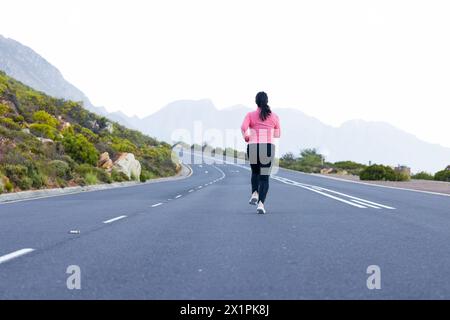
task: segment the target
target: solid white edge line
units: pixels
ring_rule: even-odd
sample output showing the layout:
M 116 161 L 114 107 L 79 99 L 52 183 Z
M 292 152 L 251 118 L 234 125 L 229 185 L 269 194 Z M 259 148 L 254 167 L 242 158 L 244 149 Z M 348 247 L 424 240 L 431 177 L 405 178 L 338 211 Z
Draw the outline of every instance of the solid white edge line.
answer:
M 152 207 L 157 207 L 163 204 L 164 203 L 158 203 L 151 206 Z
M 102 222 L 105 224 L 107 224 L 123 219 L 127 217 L 126 215 L 121 215 L 123 216 L 119 216 L 115 218 L 113 218 Z
M 434 195 L 450 197 L 450 194 L 441 193 L 437 192 L 422 190 L 398 187 L 382 185 L 362 182 L 360 181 L 356 181 L 350 180 L 334 177 L 330 177 L 319 174 L 310 174 L 294 170 L 292 170 L 284 168 L 279 168 L 283 170 L 288 170 L 297 173 L 302 174 L 309 175 L 326 179 L 329 179 L 352 183 L 360 184 L 370 186 L 384 188 L 394 189 L 406 191 L 416 192 Z
M 11 260 L 29 253 L 34 251 L 34 249 L 30 248 L 24 248 L 11 253 L 5 255 L 0 257 L 0 264 L 4 263 Z

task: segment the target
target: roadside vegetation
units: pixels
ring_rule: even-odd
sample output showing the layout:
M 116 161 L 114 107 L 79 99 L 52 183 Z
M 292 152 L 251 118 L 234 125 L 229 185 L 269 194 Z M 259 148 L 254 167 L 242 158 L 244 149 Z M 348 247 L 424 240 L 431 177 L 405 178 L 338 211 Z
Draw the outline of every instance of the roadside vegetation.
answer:
M 332 163 L 325 161 L 324 156 L 318 153 L 316 149 L 305 149 L 300 152 L 299 156 L 295 156 L 291 153 L 287 153 L 280 158 L 280 167 L 291 169 L 308 173 L 334 173 L 346 175 L 349 174 L 359 176 L 360 180 L 404 181 L 412 179 L 417 179 L 443 181 L 450 181 L 450 171 L 448 168 L 440 171 L 433 174 L 425 172 L 421 172 L 411 175 L 401 171 L 398 171 L 391 167 L 379 164 L 367 165 L 351 161 L 341 161 Z
M 156 140 L 137 131 L 128 129 L 118 124 L 84 109 L 81 103 L 54 98 L 36 91 L 9 77 L 0 70 L 0 193 L 24 190 L 115 182 L 130 180 L 127 176 L 114 170 L 108 172 L 96 166 L 100 155 L 107 151 L 112 160 L 122 152 L 133 153 L 142 166 L 141 177 L 137 177 L 141 182 L 152 178 L 175 175 L 178 166 L 172 162 L 170 145 Z

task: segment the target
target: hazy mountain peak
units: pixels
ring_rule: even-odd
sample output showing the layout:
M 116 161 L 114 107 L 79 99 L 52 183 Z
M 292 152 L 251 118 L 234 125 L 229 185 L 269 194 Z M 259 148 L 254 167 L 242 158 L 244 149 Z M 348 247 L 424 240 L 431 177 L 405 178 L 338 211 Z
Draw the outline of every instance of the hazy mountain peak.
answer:
M 108 114 L 104 108 L 94 107 L 85 94 L 65 79 L 60 71 L 32 49 L 24 45 L 17 41 L 0 35 L 0 69 L 10 76 L 35 89 L 55 97 L 82 102 L 87 109 L 102 115 Z

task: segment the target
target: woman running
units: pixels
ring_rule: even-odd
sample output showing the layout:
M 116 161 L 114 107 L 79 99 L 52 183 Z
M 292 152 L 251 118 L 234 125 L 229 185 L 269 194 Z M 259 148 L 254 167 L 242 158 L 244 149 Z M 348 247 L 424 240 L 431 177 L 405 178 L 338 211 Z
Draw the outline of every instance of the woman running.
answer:
M 272 112 L 268 104 L 268 95 L 264 92 L 259 92 L 256 96 L 255 101 L 258 108 L 254 111 L 247 114 L 241 126 L 242 135 L 247 143 L 247 154 L 250 164 L 252 173 L 251 178 L 252 195 L 249 202 L 252 206 L 257 204 L 257 213 L 262 214 L 266 213 L 264 205 L 269 187 L 269 179 L 275 153 L 275 145 L 272 143 L 274 138 L 280 138 L 280 125 L 278 116 Z

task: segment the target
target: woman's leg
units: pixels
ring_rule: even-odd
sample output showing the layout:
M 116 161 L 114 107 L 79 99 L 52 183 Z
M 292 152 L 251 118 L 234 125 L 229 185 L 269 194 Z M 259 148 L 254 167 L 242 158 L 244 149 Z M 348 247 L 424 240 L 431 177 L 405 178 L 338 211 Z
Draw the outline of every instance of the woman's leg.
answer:
M 251 144 L 247 145 L 247 153 L 248 159 L 250 163 L 252 175 L 251 173 L 251 179 L 252 195 L 256 190 L 256 193 L 259 189 L 259 180 L 261 172 L 261 168 L 258 159 L 257 155 L 258 149 L 256 144 Z
M 260 175 L 259 182 L 259 188 L 258 192 L 259 196 L 259 202 L 260 200 L 263 204 L 266 198 L 269 188 L 269 175 Z
M 260 165 L 261 174 L 259 180 L 259 200 L 264 204 L 269 188 L 269 181 L 271 170 L 273 163 L 275 152 L 274 148 L 276 147 L 272 144 L 265 144 L 260 146 L 262 154 L 260 156 L 261 160 L 258 162 L 261 162 Z
M 251 179 L 252 193 L 259 190 L 260 178 L 260 166 L 256 164 L 251 164 L 251 171 L 252 169 Z

